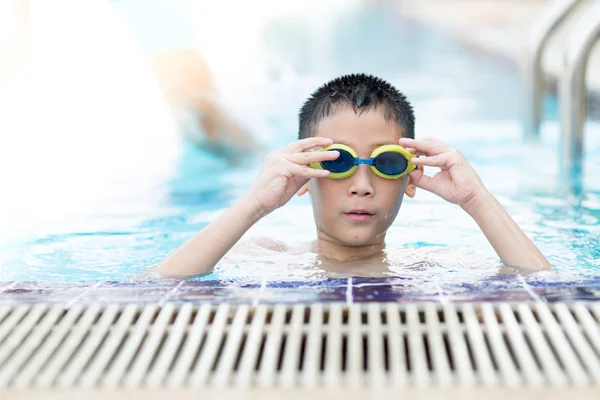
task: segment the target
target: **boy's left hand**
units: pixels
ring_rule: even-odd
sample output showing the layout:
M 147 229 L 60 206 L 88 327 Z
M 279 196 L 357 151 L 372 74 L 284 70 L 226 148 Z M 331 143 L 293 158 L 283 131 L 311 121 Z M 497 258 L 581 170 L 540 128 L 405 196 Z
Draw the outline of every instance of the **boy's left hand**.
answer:
M 431 177 L 424 174 L 421 168 L 410 173 L 411 178 L 415 185 L 433 193 L 452 203 L 460 205 L 466 211 L 479 195 L 487 190 L 477 173 L 461 153 L 457 150 L 451 148 L 438 139 L 430 138 L 416 140 L 407 138 L 401 138 L 399 144 L 412 153 L 421 157 L 416 157 L 411 160 L 414 165 L 437 167 L 442 170 Z

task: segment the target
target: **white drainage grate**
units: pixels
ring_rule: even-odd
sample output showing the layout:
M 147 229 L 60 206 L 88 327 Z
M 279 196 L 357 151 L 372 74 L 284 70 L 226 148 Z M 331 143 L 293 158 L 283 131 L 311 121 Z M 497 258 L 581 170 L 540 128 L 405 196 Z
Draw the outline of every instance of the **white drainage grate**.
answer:
M 0 387 L 24 388 L 121 387 L 129 388 L 190 387 L 351 387 L 461 387 L 586 386 L 600 383 L 600 303 L 546 304 L 462 304 L 456 305 L 371 303 L 351 306 L 332 304 L 256 306 L 211 305 L 117 306 L 75 306 L 68 308 L 44 305 L 0 306 Z

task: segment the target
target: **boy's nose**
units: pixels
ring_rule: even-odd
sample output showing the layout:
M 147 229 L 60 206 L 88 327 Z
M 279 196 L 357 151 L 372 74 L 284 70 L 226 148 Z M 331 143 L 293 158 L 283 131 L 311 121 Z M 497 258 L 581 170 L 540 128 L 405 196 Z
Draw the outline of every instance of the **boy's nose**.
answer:
M 374 189 L 372 183 L 372 179 L 374 175 L 370 169 L 369 165 L 359 165 L 357 171 L 350 177 L 351 183 L 349 189 L 349 195 L 368 196 L 374 194 Z

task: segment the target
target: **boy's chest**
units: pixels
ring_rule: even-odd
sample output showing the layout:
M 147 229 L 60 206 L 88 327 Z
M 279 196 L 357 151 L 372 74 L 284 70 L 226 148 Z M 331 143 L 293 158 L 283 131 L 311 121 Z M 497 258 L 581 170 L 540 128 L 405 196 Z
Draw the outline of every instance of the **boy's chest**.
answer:
M 380 277 L 389 276 L 392 271 L 390 269 L 390 265 L 385 258 L 380 257 L 372 259 L 356 260 L 346 261 L 342 262 L 329 260 L 319 257 L 315 262 L 314 267 L 322 270 L 337 277 L 343 276 Z

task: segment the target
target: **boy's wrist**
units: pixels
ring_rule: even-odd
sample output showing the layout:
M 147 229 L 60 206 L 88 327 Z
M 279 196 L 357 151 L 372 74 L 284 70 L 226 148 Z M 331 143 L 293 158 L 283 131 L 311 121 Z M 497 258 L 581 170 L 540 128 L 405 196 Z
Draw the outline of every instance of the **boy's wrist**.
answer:
M 461 205 L 464 211 L 468 213 L 472 217 L 476 219 L 480 215 L 494 203 L 495 197 L 488 190 L 484 188 L 476 194 L 470 199 L 465 203 Z
M 248 214 L 249 219 L 254 223 L 258 222 L 261 219 L 267 215 L 268 213 L 256 198 L 249 193 L 247 193 L 240 201 L 238 204 L 243 207 L 244 211 Z

